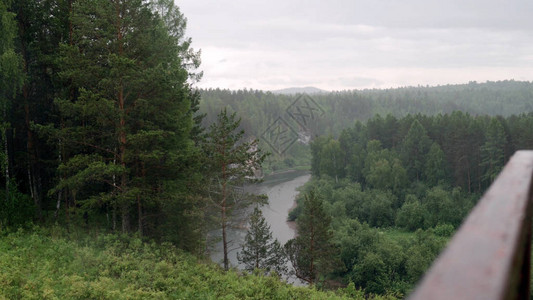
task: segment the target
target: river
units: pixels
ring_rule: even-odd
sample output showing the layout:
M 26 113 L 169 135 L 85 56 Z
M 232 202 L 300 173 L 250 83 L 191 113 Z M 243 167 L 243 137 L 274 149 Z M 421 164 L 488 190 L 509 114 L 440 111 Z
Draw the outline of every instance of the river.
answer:
M 272 175 L 265 177 L 264 181 L 253 188 L 258 193 L 267 194 L 269 201 L 268 205 L 262 207 L 263 214 L 271 229 L 273 235 L 282 245 L 295 236 L 295 224 L 287 221 L 288 212 L 294 204 L 295 197 L 298 193 L 297 188 L 303 185 L 310 179 L 310 175 L 308 171 L 290 171 Z M 228 248 L 231 250 L 228 255 L 231 266 L 242 269 L 237 259 L 236 255 L 240 250 L 246 233 L 246 229 L 232 229 L 228 231 L 228 239 L 231 243 Z M 223 258 L 222 243 L 218 242 L 213 248 L 211 252 L 211 259 L 215 262 L 222 263 Z M 288 278 L 289 282 L 299 284 L 294 278 Z

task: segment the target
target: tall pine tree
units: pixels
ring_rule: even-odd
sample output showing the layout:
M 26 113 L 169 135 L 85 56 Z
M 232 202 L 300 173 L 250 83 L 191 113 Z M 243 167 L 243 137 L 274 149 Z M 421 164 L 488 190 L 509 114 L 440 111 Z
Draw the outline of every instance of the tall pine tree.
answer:
M 288 241 L 285 245 L 285 250 L 294 269 L 295 275 L 302 280 L 312 284 L 316 283 L 322 277 L 337 269 L 341 264 L 338 250 L 332 242 L 333 234 L 330 226 L 331 222 L 331 217 L 325 212 L 322 202 L 316 191 L 312 190 L 304 197 L 302 213 L 297 219 L 298 231 L 298 236 Z
M 72 28 L 72 42 L 62 45 L 61 75 L 65 82 L 71 83 L 76 95 L 75 99 L 65 98 L 56 100 L 64 125 L 56 130 L 56 135 L 66 146 L 70 154 L 58 169 L 63 176 L 53 191 L 58 192 L 65 188 L 71 191 L 74 199 L 89 211 L 93 208 L 104 208 L 112 210 L 114 221 L 120 216 L 122 232 L 131 231 L 131 220 L 136 219 L 138 233 L 158 227 L 163 203 L 173 200 L 185 188 L 183 182 L 187 179 L 193 144 L 189 137 L 192 126 L 190 74 L 188 70 L 196 65 L 197 56 L 189 47 L 190 41 L 183 39 L 184 19 L 170 2 L 161 2 L 157 7 L 152 3 L 140 0 L 80 0 L 73 3 L 71 16 Z M 175 22 L 168 21 L 170 14 Z
M 230 114 L 224 108 L 217 116 L 217 122 L 212 124 L 208 129 L 203 147 L 206 155 L 207 173 L 205 174 L 210 180 L 208 187 L 208 196 L 210 200 L 210 207 L 215 210 L 217 224 L 222 232 L 223 254 L 223 262 L 225 271 L 229 269 L 229 262 L 228 255 L 230 242 L 227 237 L 227 231 L 239 218 L 245 208 L 254 203 L 265 203 L 265 197 L 248 193 L 243 190 L 243 184 L 255 181 L 255 171 L 259 170 L 266 156 L 258 147 L 258 140 L 243 141 L 244 130 L 238 130 L 240 121 L 236 117 L 236 113 Z
M 440 182 L 446 180 L 447 176 L 447 171 L 446 160 L 445 155 L 440 146 L 435 142 L 431 146 L 425 160 L 425 167 L 423 173 L 425 177 L 427 182 L 432 185 L 436 185 Z
M 408 173 L 410 179 L 420 180 L 425 166 L 425 159 L 431 145 L 431 141 L 428 136 L 424 127 L 416 118 L 412 124 L 402 143 L 402 147 L 401 156 Z
M 507 141 L 503 127 L 499 120 L 496 118 L 492 118 L 486 130 L 485 137 L 485 142 L 481 148 L 481 162 L 480 166 L 483 168 L 484 172 L 482 176 L 482 181 L 488 186 L 497 176 L 503 167 L 505 162 L 505 146 Z

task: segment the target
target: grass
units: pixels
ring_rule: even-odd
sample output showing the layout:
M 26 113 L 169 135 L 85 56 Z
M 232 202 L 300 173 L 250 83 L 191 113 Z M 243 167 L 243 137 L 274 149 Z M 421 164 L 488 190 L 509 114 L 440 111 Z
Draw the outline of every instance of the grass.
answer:
M 20 230 L 13 232 L 0 231 L 0 299 L 363 299 L 363 293 L 352 286 L 336 292 L 325 292 L 306 287 L 295 287 L 280 281 L 277 277 L 244 274 L 234 270 L 225 273 L 215 264 L 203 261 L 168 244 L 145 243 L 138 238 L 120 235 L 102 234 L 95 236 L 84 234 L 68 234 L 62 229 L 57 227 L 44 229 L 36 227 L 30 230 Z

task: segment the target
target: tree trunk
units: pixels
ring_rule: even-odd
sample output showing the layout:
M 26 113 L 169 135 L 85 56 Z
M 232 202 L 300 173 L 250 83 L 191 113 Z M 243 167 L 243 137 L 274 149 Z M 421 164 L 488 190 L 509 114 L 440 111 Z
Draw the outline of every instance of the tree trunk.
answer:
M 36 160 L 34 148 L 33 136 L 30 127 L 29 96 L 29 88 L 28 83 L 24 83 L 22 90 L 22 94 L 24 101 L 25 122 L 27 138 L 27 145 L 28 165 L 27 167 L 29 190 L 34 203 L 36 212 L 35 212 L 38 219 L 42 219 L 40 193 L 37 186 L 37 181 L 35 177 L 34 170 Z M 28 61 L 29 61 L 26 42 L 22 41 L 20 50 L 23 61 L 23 73 L 28 75 Z M 20 37 L 24 37 L 26 29 L 24 22 L 19 22 L 19 33 Z M 18 13 L 22 14 L 22 8 Z
M 140 202 L 140 197 L 141 196 L 137 195 L 137 200 L 138 218 L 138 231 L 140 236 L 142 237 L 143 235 L 143 224 L 142 219 L 143 219 L 141 201 Z
M 42 217 L 41 206 L 40 192 L 38 186 L 38 181 L 36 177 L 35 171 L 35 167 L 36 159 L 34 147 L 33 134 L 31 130 L 30 125 L 29 98 L 29 93 L 27 83 L 23 88 L 23 96 L 25 103 L 24 102 L 25 120 L 27 140 L 27 150 L 28 162 L 27 166 L 28 180 L 30 192 L 32 198 L 35 206 L 36 216 L 40 221 Z M 27 68 L 25 65 L 25 70 L 27 73 Z
M 67 230 L 68 232 L 70 220 L 69 200 L 69 193 L 67 189 L 65 192 L 64 190 L 65 196 L 65 206 L 65 217 Z
M 223 249 L 224 259 L 223 257 L 224 263 L 224 268 L 227 272 L 229 270 L 228 249 L 227 235 L 226 232 L 227 223 L 226 206 L 227 202 L 226 179 L 226 175 L 225 171 L 226 167 L 224 163 L 223 162 L 222 169 L 222 176 L 223 180 L 222 185 L 222 202 L 221 206 L 222 220 L 222 225 L 223 245 Z
M 122 232 L 124 233 L 128 233 L 129 231 L 129 226 L 130 222 L 129 215 L 129 206 L 124 203 L 121 208 L 122 218 Z
M 54 214 L 54 217 L 57 222 L 57 220 L 61 204 L 61 202 L 62 190 L 58 192 L 56 204 L 56 210 Z
M 122 77 L 119 80 L 118 96 L 119 116 L 119 126 L 118 130 L 119 136 L 119 157 L 120 163 L 123 168 L 121 179 L 121 186 L 120 192 L 124 195 L 126 191 L 127 180 L 125 156 L 126 148 L 125 116 L 126 113 L 125 109 L 124 88 Z M 128 233 L 130 225 L 129 210 L 129 205 L 128 200 L 122 197 L 121 209 L 122 211 L 122 229 L 123 233 Z M 116 11 L 117 25 L 116 25 L 119 56 L 123 56 L 123 41 L 120 7 L 118 3 L 116 5 Z
M 310 265 L 310 282 L 311 286 L 315 281 L 314 271 L 314 245 L 315 241 L 314 234 L 314 222 L 312 222 L 311 230 L 310 247 L 310 260 L 311 258 Z M 314 217 L 312 216 L 311 216 L 312 218 Z
M 224 259 L 223 257 L 224 268 L 226 271 L 229 270 L 228 250 L 228 246 L 226 230 L 227 226 L 226 205 L 226 197 L 225 184 L 224 182 L 223 193 L 223 198 L 221 211 L 222 213 L 222 227 L 223 245 L 223 249 Z
M 113 232 L 116 232 L 117 225 L 117 221 L 116 204 L 116 200 L 113 204 L 112 211 L 112 228 Z
M 112 228 L 113 232 L 116 232 L 117 226 L 117 202 L 116 198 L 113 198 L 112 201 Z M 116 185 L 116 176 L 114 173 L 112 176 L 112 181 L 114 188 Z M 116 158 L 114 158 L 113 161 L 113 165 L 116 165 Z M 117 150 L 115 147 L 115 152 L 117 152 Z
M 60 190 L 57 195 L 56 210 L 54 215 L 56 222 L 57 220 L 60 208 L 61 202 L 61 198 L 63 190 Z M 63 160 L 62 151 L 62 144 L 61 139 L 62 138 L 58 139 L 58 160 L 59 164 L 61 164 Z M 63 124 L 62 120 L 61 119 L 60 125 L 62 128 Z
M 8 135 L 7 122 L 3 125 L 5 126 L 4 131 L 4 144 L 5 150 L 4 148 L 5 154 L 5 162 L 4 160 L 5 168 L 5 197 L 6 204 L 9 200 L 9 195 L 10 197 L 9 188 L 10 177 L 9 168 L 9 159 L 8 140 Z M 5 107 L 4 110 L 4 121 L 6 118 Z
M 227 241 L 226 228 L 227 227 L 226 220 L 226 208 L 222 206 L 222 226 L 223 246 L 223 253 L 224 257 L 223 258 L 224 270 L 227 271 L 229 270 L 228 249 L 228 245 Z

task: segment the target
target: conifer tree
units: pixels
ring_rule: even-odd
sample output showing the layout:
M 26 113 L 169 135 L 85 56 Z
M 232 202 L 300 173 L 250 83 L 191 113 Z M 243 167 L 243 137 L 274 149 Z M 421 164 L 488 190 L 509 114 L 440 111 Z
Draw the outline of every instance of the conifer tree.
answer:
M 431 141 L 428 136 L 425 129 L 419 121 L 415 119 L 412 124 L 402 143 L 402 159 L 407 170 L 410 179 L 420 180 L 425 166 L 425 161 L 426 155 L 431 145 Z
M 482 177 L 483 182 L 488 185 L 495 179 L 503 167 L 504 166 L 506 138 L 504 130 L 502 125 L 498 119 L 492 117 L 485 134 L 485 142 L 481 147 L 481 163 L 480 165 L 484 170 Z
M 210 181 L 208 188 L 208 196 L 210 200 L 210 207 L 215 209 L 217 222 L 222 233 L 223 252 L 224 256 L 223 261 L 225 271 L 229 269 L 228 255 L 230 242 L 227 238 L 227 231 L 234 223 L 245 208 L 254 203 L 265 203 L 265 197 L 248 193 L 241 187 L 246 183 L 254 182 L 255 172 L 259 170 L 266 156 L 258 147 L 258 140 L 243 141 L 244 130 L 238 130 L 240 122 L 235 113 L 229 114 L 224 108 L 217 116 L 217 121 L 208 128 L 203 148 L 206 156 L 207 171 L 206 175 Z
M 340 267 L 339 251 L 332 242 L 333 234 L 330 226 L 331 222 L 331 217 L 327 215 L 323 207 L 322 201 L 316 191 L 312 190 L 304 197 L 302 214 L 297 218 L 298 232 L 298 236 L 288 241 L 284 246 L 289 259 L 294 269 L 295 275 L 302 280 L 312 284 L 316 283 L 320 278 Z
M 184 18 L 173 6 L 172 1 L 159 1 L 157 9 L 148 2 L 140 0 L 79 0 L 73 4 L 71 17 L 73 29 L 72 42 L 62 45 L 60 74 L 65 83 L 71 83 L 76 95 L 75 99 L 63 98 L 55 100 L 64 121 L 63 127 L 56 130 L 56 136 L 62 140 L 71 155 L 60 165 L 59 170 L 64 176 L 53 191 L 57 192 L 67 187 L 86 209 L 108 207 L 120 216 L 123 232 L 131 231 L 131 220 L 137 220 L 137 230 L 142 235 L 148 221 L 148 215 L 153 216 L 148 228 L 157 228 L 163 202 L 175 201 L 181 192 L 186 194 L 184 180 L 190 176 L 189 167 L 193 145 L 189 135 L 192 127 L 190 73 L 187 68 L 194 68 L 197 56 L 189 47 L 190 41 L 183 38 Z
M 257 207 L 255 207 L 253 213 L 251 214 L 249 224 L 250 226 L 245 237 L 245 242 L 242 246 L 241 252 L 237 254 L 238 260 L 245 265 L 245 270 L 252 271 L 256 269 L 261 269 L 268 273 L 275 270 L 278 274 L 287 274 L 287 268 L 286 264 L 287 260 L 282 247 L 277 239 L 273 239 L 270 227 L 263 216 L 261 210 Z
M 437 185 L 441 181 L 446 179 L 446 160 L 445 155 L 440 146 L 435 142 L 431 146 L 425 160 L 425 167 L 423 173 L 425 177 L 427 182 L 432 185 Z

